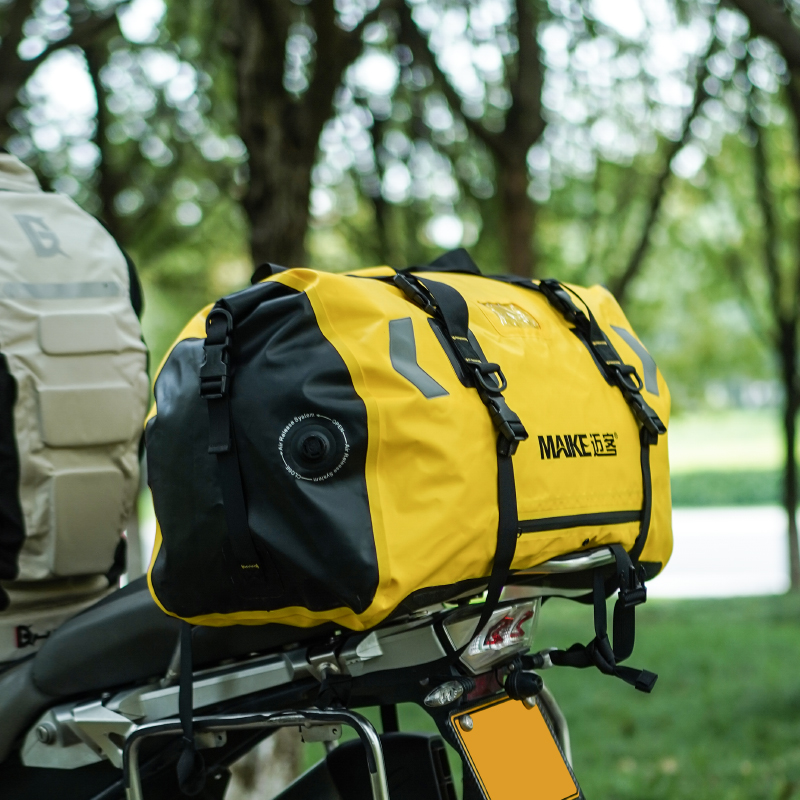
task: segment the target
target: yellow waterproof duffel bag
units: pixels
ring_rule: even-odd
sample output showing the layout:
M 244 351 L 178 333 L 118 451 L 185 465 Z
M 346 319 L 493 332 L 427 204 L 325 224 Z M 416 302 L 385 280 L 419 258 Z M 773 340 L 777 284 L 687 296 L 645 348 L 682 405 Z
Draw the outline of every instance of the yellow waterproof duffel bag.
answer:
M 666 432 L 670 400 L 663 378 L 608 290 L 482 275 L 463 250 L 402 274 L 385 267 L 338 275 L 306 269 L 265 269 L 269 277 L 206 308 L 188 324 L 162 365 L 154 387 L 156 403 L 146 427 L 149 480 L 159 525 L 148 577 L 154 599 L 167 613 L 202 625 L 281 623 L 305 627 L 329 621 L 357 630 L 373 627 L 396 609 L 431 604 L 489 584 L 489 605 L 516 573 L 558 556 L 610 545 L 632 562 L 629 593 L 664 567 L 671 553 L 671 511 Z

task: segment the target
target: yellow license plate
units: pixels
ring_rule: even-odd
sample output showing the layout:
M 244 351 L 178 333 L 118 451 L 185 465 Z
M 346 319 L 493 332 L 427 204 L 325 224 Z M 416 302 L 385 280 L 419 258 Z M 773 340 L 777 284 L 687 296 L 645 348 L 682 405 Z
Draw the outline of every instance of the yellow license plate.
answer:
M 468 762 L 485 796 L 490 800 L 520 800 L 525 797 L 534 800 L 574 800 L 582 797 L 578 784 L 559 747 L 552 731 L 538 705 L 529 709 L 521 702 L 503 698 L 451 715 L 450 721 Z

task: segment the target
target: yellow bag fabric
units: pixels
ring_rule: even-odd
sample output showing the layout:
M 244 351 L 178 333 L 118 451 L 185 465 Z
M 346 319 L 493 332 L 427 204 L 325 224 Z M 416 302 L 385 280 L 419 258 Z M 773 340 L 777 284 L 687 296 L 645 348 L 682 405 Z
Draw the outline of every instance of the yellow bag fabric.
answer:
M 200 524 L 179 513 L 214 493 L 214 456 L 207 453 L 208 432 L 204 404 L 197 398 L 207 308 L 190 322 L 165 360 L 155 385 L 156 403 L 147 425 L 149 471 L 159 526 L 148 578 L 154 599 L 168 613 L 202 625 L 281 623 L 305 627 L 329 621 L 357 630 L 374 626 L 410 598 L 442 599 L 458 587 L 487 583 L 497 546 L 498 508 L 496 430 L 475 388 L 463 384 L 430 316 L 391 282 L 395 270 L 380 268 L 347 274 L 333 274 L 307 269 L 288 269 L 216 305 L 230 310 L 234 321 L 230 356 L 232 416 L 253 539 L 269 553 L 285 594 L 265 602 L 214 600 L 215 581 L 184 566 L 194 547 L 208 550 L 207 564 L 223 562 L 224 525 Z M 419 282 L 434 281 L 456 289 L 468 306 L 470 332 L 487 360 L 499 365 L 509 384 L 502 395 L 528 431 L 513 457 L 519 529 L 511 570 L 527 569 L 557 556 L 617 543 L 630 552 L 640 532 L 644 494 L 640 425 L 618 387 L 609 383 L 587 344 L 541 291 L 473 274 L 417 272 Z M 362 534 L 374 543 L 375 577 L 351 602 L 334 586 L 326 603 L 285 602 L 303 581 L 336 581 L 303 566 L 304 558 L 331 546 L 326 524 L 306 535 L 304 551 L 291 552 L 287 541 L 298 535 L 286 521 L 309 505 L 328 508 L 331 519 L 346 500 L 337 501 L 337 473 L 306 481 L 278 459 L 280 445 L 274 435 L 262 449 L 278 466 L 271 474 L 251 475 L 247 469 L 258 426 L 237 393 L 237 380 L 244 386 L 257 350 L 243 354 L 239 330 L 272 302 L 275 309 L 254 331 L 291 319 L 287 307 L 302 302 L 309 326 L 314 326 L 346 366 L 346 377 L 367 415 L 363 464 L 355 446 L 341 470 L 361 470 L 370 529 Z M 578 308 L 588 308 L 622 361 L 643 376 L 641 396 L 666 426 L 670 408 L 669 389 L 614 299 L 604 287 L 568 287 Z M 672 545 L 667 434 L 647 448 L 653 505 L 639 560 L 652 577 L 669 561 Z M 325 375 L 304 378 L 291 419 L 321 419 L 326 413 Z M 260 354 L 281 353 L 303 365 L 303 350 L 291 354 L 292 337 L 276 328 Z M 288 509 L 271 528 L 260 522 L 261 486 Z M 204 469 L 208 488 L 191 489 L 193 474 L 174 474 L 191 448 L 194 453 L 187 469 Z M 285 378 L 263 389 L 266 398 L 293 391 Z M 321 563 L 336 572 L 339 550 L 333 548 Z M 363 566 L 348 577 L 349 588 L 371 569 Z M 341 570 L 352 563 L 344 543 Z M 159 432 L 162 405 L 171 415 Z M 309 495 L 292 501 L 296 487 Z M 349 420 L 336 419 L 347 436 Z M 340 391 L 338 379 L 332 383 L 331 396 Z

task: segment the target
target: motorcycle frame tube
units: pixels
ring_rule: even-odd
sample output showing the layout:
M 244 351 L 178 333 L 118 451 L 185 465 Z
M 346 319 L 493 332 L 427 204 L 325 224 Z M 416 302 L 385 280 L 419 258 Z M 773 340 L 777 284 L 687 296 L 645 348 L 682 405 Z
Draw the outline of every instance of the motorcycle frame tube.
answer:
M 570 767 L 572 766 L 572 758 L 570 734 L 567 721 L 554 696 L 550 690 L 544 685 L 538 697 L 549 717 L 556 736 L 565 756 L 566 760 Z
M 355 730 L 365 747 L 373 800 L 390 800 L 382 747 L 376 730 L 366 718 L 355 712 L 311 709 L 300 711 L 281 711 L 227 716 L 223 715 L 194 718 L 195 730 L 199 732 L 219 732 L 237 729 L 252 729 L 339 724 L 347 725 Z M 127 800 L 144 800 L 139 772 L 138 754 L 141 743 L 147 737 L 181 734 L 182 728 L 179 720 L 173 719 L 142 725 L 127 738 L 123 752 L 123 778 Z

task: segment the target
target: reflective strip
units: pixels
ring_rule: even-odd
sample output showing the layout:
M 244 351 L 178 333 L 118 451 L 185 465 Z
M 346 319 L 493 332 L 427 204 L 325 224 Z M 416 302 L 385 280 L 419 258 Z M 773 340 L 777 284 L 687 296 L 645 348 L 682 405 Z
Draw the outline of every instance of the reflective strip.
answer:
M 55 300 L 89 298 L 101 298 L 116 297 L 122 295 L 122 287 L 116 282 L 103 282 L 47 283 L 33 283 L 11 282 L 0 284 L 0 294 L 5 297 L 15 299 L 24 299 L 31 298 L 41 300 Z
M 448 395 L 449 393 L 418 365 L 416 358 L 416 349 L 412 318 L 389 320 L 390 348 L 390 357 L 393 368 L 401 375 L 418 388 L 423 395 L 429 399 Z
M 657 377 L 657 367 L 653 358 L 636 337 L 624 328 L 612 325 L 612 329 L 630 346 L 641 360 L 643 368 L 645 389 L 656 396 L 659 396 L 659 391 Z

